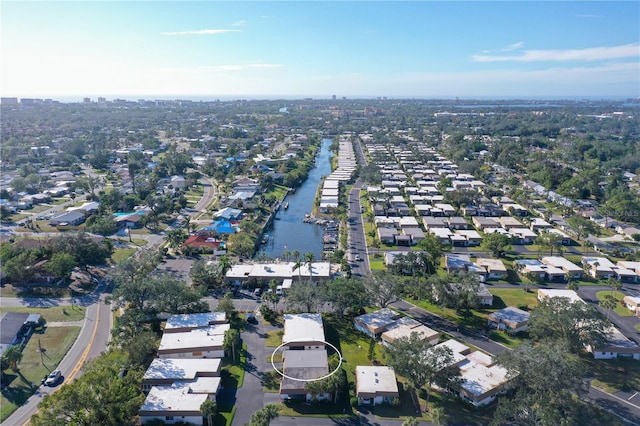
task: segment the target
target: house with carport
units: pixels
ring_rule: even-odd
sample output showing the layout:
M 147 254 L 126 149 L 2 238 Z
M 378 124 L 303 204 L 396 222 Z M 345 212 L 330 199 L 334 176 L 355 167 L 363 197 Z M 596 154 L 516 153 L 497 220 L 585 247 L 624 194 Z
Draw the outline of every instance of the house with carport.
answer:
M 392 367 L 384 366 L 356 366 L 355 372 L 356 390 L 356 395 L 359 405 L 371 405 L 390 404 L 394 399 L 399 397 L 399 392 L 395 372 Z
M 511 334 L 514 334 L 525 331 L 528 327 L 528 322 L 530 317 L 530 313 L 515 307 L 509 306 L 489 314 L 487 318 L 487 325 L 490 327 L 505 331 Z

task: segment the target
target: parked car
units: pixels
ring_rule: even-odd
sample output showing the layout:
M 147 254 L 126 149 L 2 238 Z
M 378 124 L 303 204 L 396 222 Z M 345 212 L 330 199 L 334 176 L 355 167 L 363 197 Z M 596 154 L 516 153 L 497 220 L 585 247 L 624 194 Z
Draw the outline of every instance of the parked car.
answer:
M 56 369 L 51 372 L 47 378 L 44 383 L 47 386 L 53 386 L 57 384 L 61 377 L 61 371 Z
M 250 323 L 255 324 L 258 322 L 256 317 L 254 313 L 252 312 L 248 312 L 246 315 L 246 321 Z
M 260 288 L 256 288 L 254 291 L 254 295 L 258 297 L 261 296 L 262 292 L 262 289 Z

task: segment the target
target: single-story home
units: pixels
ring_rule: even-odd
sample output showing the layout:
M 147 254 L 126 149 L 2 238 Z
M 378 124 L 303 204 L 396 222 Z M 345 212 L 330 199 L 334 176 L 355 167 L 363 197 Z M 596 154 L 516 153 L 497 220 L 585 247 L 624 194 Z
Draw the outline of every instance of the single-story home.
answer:
M 200 408 L 207 399 L 214 399 L 220 385 L 220 377 L 202 377 L 190 382 L 177 382 L 169 386 L 155 386 L 151 388 L 142 406 L 139 411 L 140 423 L 144 425 L 149 422 L 160 420 L 166 424 L 173 424 L 177 423 L 199 425 L 203 425 L 203 416 Z
M 226 314 L 223 312 L 209 312 L 207 313 L 179 314 L 171 315 L 166 321 L 164 329 L 164 333 L 186 332 L 196 329 L 207 328 L 213 325 L 227 323 Z
M 356 386 L 356 394 L 359 405 L 378 405 L 392 402 L 394 398 L 399 398 L 399 393 L 395 373 L 392 367 L 384 366 L 356 366 L 355 374 Z
M 389 328 L 394 322 L 402 316 L 389 308 L 385 308 L 366 314 L 364 314 L 354 318 L 354 325 L 357 330 L 362 332 L 374 339 L 380 338 L 381 334 Z
M 286 400 L 303 400 L 310 402 L 314 400 L 330 400 L 330 393 L 322 393 L 318 395 L 314 395 L 310 393 L 306 386 L 307 381 L 323 378 L 329 374 L 327 350 L 287 350 L 283 355 L 283 368 L 284 376 L 281 382 L 279 391 L 281 399 Z
M 145 392 L 150 390 L 154 386 L 169 386 L 176 382 L 183 381 L 193 381 L 200 377 L 220 377 L 221 367 L 221 358 L 180 359 L 166 358 L 155 358 L 146 371 L 142 379 L 142 387 Z
M 515 307 L 509 306 L 498 311 L 488 314 L 488 326 L 509 332 L 510 333 L 516 333 L 524 331 L 528 328 L 528 321 L 530 317 L 530 313 Z
M 318 349 L 325 350 L 325 335 L 322 317 L 319 313 L 304 313 L 300 314 L 284 314 L 284 333 L 282 339 L 285 349 L 296 350 L 314 350 Z
M 591 346 L 587 346 L 587 350 L 592 353 L 595 359 L 629 359 L 640 360 L 640 346 L 635 342 L 626 337 L 626 336 L 615 327 L 611 326 L 609 330 L 609 336 L 606 342 L 603 346 L 595 348 Z
M 157 353 L 159 358 L 222 358 L 224 355 L 224 334 L 230 328 L 230 324 L 219 324 L 207 328 L 199 329 L 195 329 L 188 332 L 164 333 Z

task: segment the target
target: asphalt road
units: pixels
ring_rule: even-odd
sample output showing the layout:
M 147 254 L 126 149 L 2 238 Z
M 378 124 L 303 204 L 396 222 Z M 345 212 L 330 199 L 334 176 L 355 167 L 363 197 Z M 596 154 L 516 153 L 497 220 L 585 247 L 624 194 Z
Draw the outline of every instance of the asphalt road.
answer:
M 40 386 L 32 396 L 8 418 L 1 424 L 10 426 L 27 425 L 31 417 L 37 410 L 37 406 L 45 395 L 50 394 L 58 390 L 62 384 L 71 382 L 82 374 L 81 369 L 87 361 L 97 358 L 106 349 L 110 336 L 112 321 L 110 305 L 103 303 L 107 293 L 98 294 L 76 299 L 73 302 L 87 307 L 83 326 L 77 339 L 60 363 L 57 368 L 61 370 L 64 379 L 55 387 Z M 71 299 L 36 299 L 0 298 L 0 302 L 3 307 L 16 306 L 42 307 L 49 306 L 71 306 Z

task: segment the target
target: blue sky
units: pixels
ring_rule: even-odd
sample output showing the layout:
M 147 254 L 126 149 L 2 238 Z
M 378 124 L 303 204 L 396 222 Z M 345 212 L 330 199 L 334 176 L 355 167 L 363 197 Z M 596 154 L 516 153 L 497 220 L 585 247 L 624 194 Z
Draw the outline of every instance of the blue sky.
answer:
M 391 98 L 488 97 L 640 97 L 640 1 L 548 1 L 447 2 L 425 1 L 393 2 L 371 1 L 272 1 L 250 2 L 201 1 L 189 2 L 153 1 L 128 2 L 74 1 L 3 1 L 0 7 L 1 66 L 0 89 L 2 96 L 35 97 L 114 96 L 183 97 L 189 96 L 273 98 L 282 97 L 369 97 L 386 96 Z

